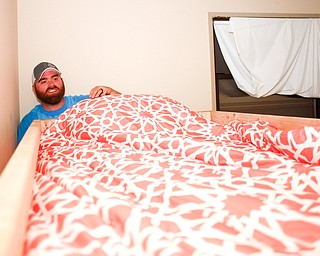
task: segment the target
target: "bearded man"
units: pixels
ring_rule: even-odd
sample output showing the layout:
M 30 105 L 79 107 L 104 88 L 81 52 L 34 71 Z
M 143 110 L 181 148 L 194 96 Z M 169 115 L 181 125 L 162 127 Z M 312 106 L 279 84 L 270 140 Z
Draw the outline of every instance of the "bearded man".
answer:
M 101 97 L 102 96 L 113 94 L 121 94 L 117 91 L 107 86 L 96 86 L 90 91 L 89 95 L 65 96 L 65 86 L 59 70 L 54 64 L 47 62 L 41 62 L 33 69 L 32 78 L 32 88 L 40 104 L 35 106 L 29 113 L 24 116 L 19 125 L 17 137 L 18 143 L 20 142 L 33 120 L 51 119 L 59 117 L 64 111 L 80 101 L 84 99 Z

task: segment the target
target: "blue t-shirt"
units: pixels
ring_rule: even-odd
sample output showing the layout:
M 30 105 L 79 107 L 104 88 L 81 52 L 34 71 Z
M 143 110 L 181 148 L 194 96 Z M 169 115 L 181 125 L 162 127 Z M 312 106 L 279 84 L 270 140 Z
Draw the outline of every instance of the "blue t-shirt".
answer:
M 54 111 L 48 111 L 43 108 L 40 104 L 35 106 L 29 113 L 24 116 L 19 125 L 18 130 L 17 137 L 18 143 L 19 143 L 24 135 L 31 124 L 33 120 L 52 119 L 59 117 L 64 111 L 80 101 L 84 99 L 88 99 L 90 97 L 87 95 L 81 95 L 77 96 L 65 96 L 65 102 L 63 106 L 61 108 Z

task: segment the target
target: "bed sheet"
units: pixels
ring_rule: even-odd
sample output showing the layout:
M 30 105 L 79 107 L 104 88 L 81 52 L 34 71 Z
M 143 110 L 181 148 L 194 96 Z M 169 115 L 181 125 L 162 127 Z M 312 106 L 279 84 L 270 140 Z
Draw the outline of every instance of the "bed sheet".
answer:
M 34 194 L 28 222 L 25 255 L 205 255 L 320 255 L 320 165 L 320 127 L 306 127 L 286 132 L 278 130 L 267 123 L 233 121 L 223 126 L 208 120 L 171 98 L 153 95 L 127 95 L 123 94 L 82 101 L 67 111 L 48 129 L 42 134 L 33 190 Z

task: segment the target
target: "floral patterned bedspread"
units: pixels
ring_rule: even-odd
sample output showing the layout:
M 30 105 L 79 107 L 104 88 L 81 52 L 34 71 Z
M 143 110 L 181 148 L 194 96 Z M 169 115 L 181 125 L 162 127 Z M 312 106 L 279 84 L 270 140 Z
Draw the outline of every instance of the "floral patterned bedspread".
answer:
M 224 126 L 205 119 L 182 104 L 168 97 L 149 95 L 127 95 L 123 94 L 82 101 L 64 113 L 42 135 L 33 191 L 34 195 L 29 217 L 25 247 L 25 255 L 178 255 L 320 255 L 320 127 L 306 127 L 290 131 L 279 131 L 267 123 L 259 122 L 240 122 L 235 120 Z

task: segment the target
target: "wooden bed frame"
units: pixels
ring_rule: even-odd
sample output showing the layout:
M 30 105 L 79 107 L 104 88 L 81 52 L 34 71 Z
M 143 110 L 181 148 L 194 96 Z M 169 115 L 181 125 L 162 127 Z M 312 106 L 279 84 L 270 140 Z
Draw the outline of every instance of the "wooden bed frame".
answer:
M 12 156 L 2 173 L 0 177 L 0 256 L 8 256 L 6 255 L 15 256 L 22 255 L 29 209 L 32 198 L 32 185 L 37 159 L 37 155 L 41 132 L 47 127 L 51 125 L 52 120 L 38 120 L 33 122 Z M 197 111 L 207 119 L 211 120 L 224 125 L 233 120 L 250 121 L 266 121 L 278 128 L 284 130 L 289 130 L 305 126 L 320 126 L 320 119 L 264 115 L 237 113 L 233 112 L 213 111 Z

